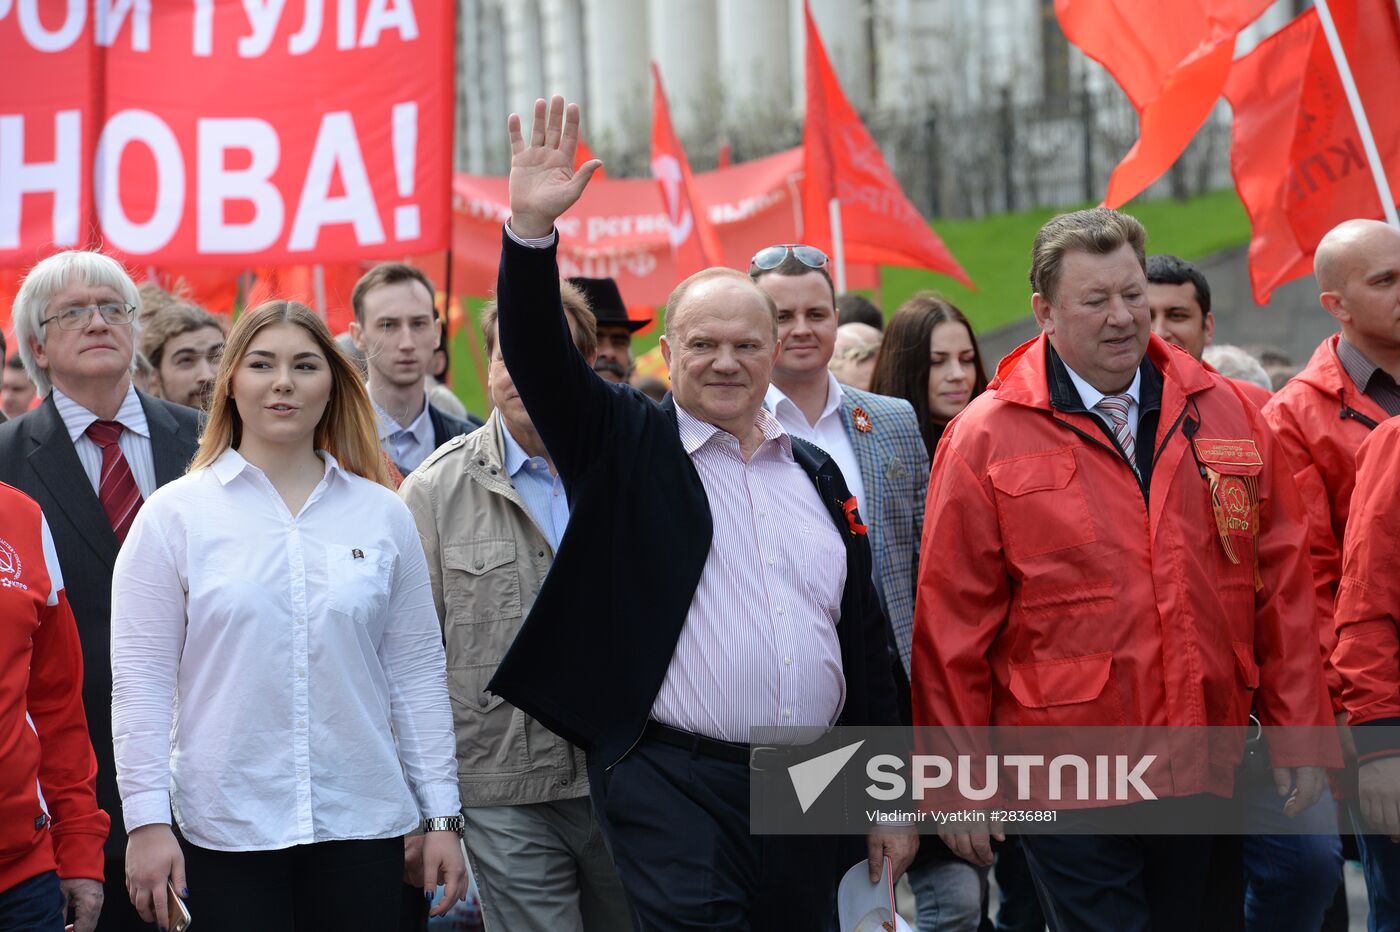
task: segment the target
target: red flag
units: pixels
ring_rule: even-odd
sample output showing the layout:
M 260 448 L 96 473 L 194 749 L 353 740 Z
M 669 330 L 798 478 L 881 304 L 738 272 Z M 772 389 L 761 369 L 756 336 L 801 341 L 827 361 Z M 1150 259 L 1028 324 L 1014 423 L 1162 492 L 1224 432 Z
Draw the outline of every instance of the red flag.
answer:
M 658 66 L 653 61 L 651 68 L 654 86 L 653 123 L 651 149 L 652 175 L 658 179 L 670 224 L 670 241 L 678 278 L 682 279 L 702 269 L 723 264 L 722 249 L 704 207 L 695 200 L 695 187 L 688 160 L 671 122 Z
M 1183 152 L 1218 100 L 1230 71 L 1237 33 L 1264 12 L 1272 0 L 1105 0 L 1055 0 L 1056 15 L 1067 38 L 1114 76 L 1139 114 L 1139 138 L 1113 172 L 1103 204 L 1117 208 L 1133 198 L 1164 174 Z
M 589 161 L 597 158 L 581 137 L 577 142 L 576 156 L 574 168 L 576 170 Z M 595 171 L 594 178 L 603 179 L 608 177 L 602 167 Z
M 721 144 L 718 153 L 716 169 L 723 169 L 729 167 L 731 163 L 731 155 L 730 146 L 727 142 Z
M 809 7 L 806 8 L 806 116 L 804 129 L 805 179 L 803 194 L 804 242 L 832 251 L 829 205 L 832 198 L 839 196 L 845 258 L 848 263 L 863 262 L 926 268 L 944 273 L 971 287 L 971 281 L 905 194 L 860 118 L 843 93 L 825 51 Z
M 1234 110 L 1231 159 L 1237 191 L 1251 218 L 1250 273 L 1255 300 L 1263 304 L 1276 286 L 1312 272 L 1313 254 L 1323 235 L 1338 223 L 1351 218 L 1383 218 L 1383 208 L 1335 64 L 1314 7 L 1306 11 L 1235 64 L 1224 91 Z M 1400 78 L 1400 26 L 1391 0 L 1332 0 L 1330 8 L 1395 198 L 1400 177 L 1400 119 L 1390 95 Z

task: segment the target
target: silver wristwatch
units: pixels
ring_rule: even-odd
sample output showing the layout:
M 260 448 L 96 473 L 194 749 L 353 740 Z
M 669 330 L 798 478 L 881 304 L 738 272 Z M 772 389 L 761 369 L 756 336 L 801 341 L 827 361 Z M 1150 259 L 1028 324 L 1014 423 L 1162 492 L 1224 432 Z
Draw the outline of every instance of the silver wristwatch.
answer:
M 427 818 L 425 822 L 425 831 L 451 831 L 460 837 L 464 830 L 464 818 L 460 814 L 451 816 Z

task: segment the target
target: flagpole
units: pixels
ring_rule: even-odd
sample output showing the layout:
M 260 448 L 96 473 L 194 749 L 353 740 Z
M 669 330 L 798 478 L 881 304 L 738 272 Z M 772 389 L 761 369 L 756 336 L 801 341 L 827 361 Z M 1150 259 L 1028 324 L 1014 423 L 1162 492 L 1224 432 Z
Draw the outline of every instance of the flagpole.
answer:
M 328 320 L 328 311 L 326 301 L 324 270 L 322 264 L 315 264 L 312 269 L 313 293 L 317 311 L 322 320 Z
M 1316 0 L 1315 4 L 1320 22 L 1330 49 L 1368 160 L 1387 223 L 1394 228 L 1400 229 L 1400 219 L 1385 171 L 1347 59 L 1334 23 L 1327 0 Z
M 835 289 L 838 295 L 845 293 L 846 289 L 846 273 L 844 257 L 844 246 L 841 222 L 840 198 L 833 197 L 828 201 L 830 223 L 833 245 L 835 273 Z

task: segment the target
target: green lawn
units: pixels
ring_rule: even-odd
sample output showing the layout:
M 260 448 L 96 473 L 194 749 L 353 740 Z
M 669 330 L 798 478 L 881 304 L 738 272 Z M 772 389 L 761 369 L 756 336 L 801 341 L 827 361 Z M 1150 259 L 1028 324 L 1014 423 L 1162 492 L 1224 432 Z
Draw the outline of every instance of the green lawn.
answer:
M 978 287 L 972 291 L 947 277 L 923 270 L 889 267 L 883 269 L 882 286 L 876 298 L 888 315 L 919 289 L 937 289 L 961 308 L 979 331 L 992 330 L 1030 314 L 1030 292 L 1027 276 L 1031 241 L 1039 227 L 1060 210 L 1048 208 L 970 220 L 942 220 L 933 226 Z M 1182 201 L 1164 200 L 1131 203 L 1125 208 L 1148 228 L 1148 253 L 1173 253 L 1193 260 L 1249 241 L 1249 220 L 1234 190 L 1224 190 Z M 474 323 L 482 301 L 472 298 L 468 316 L 473 324 L 461 327 L 452 342 L 453 388 L 471 411 L 484 415 L 487 409 L 480 332 Z M 660 335 L 659 326 L 637 337 L 633 347 L 638 355 L 654 347 Z
M 1027 277 L 1032 239 L 1041 225 L 1061 209 L 1043 209 L 988 217 L 978 220 L 950 220 L 935 224 L 935 229 L 978 287 L 974 292 L 949 278 L 922 270 L 890 267 L 884 270 L 881 304 L 888 315 L 912 294 L 923 289 L 937 289 L 962 309 L 979 331 L 994 329 L 1030 314 L 1030 289 Z M 1131 203 L 1125 208 L 1148 228 L 1148 253 L 1172 253 L 1192 260 L 1248 241 L 1250 234 L 1248 216 L 1233 190 L 1225 190 L 1182 201 L 1162 200 Z

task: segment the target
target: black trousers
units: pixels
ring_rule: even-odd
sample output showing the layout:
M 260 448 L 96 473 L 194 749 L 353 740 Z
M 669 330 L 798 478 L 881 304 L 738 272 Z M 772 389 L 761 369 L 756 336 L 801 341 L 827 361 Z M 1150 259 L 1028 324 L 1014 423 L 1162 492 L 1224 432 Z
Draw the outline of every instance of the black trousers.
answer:
M 818 932 L 836 929 L 835 890 L 840 868 L 836 838 L 828 836 L 750 836 L 748 765 L 722 760 L 645 739 L 609 772 L 590 762 L 589 773 L 594 809 L 633 908 L 638 932 L 736 932 L 743 930 L 789 929 Z
M 1086 834 L 1097 826 L 1121 829 L 1132 814 L 1147 815 L 1146 806 L 1159 817 L 1149 821 L 1160 826 L 1164 812 L 1199 817 L 1200 812 L 1224 812 L 1225 802 L 1213 796 L 1158 800 L 1121 807 L 1060 813 L 1056 823 L 1081 834 L 1023 835 L 1021 839 L 1049 928 L 1055 932 L 1171 932 L 1203 928 L 1215 838 L 1205 835 L 1120 834 Z
M 403 866 L 403 842 L 401 836 L 386 839 L 325 842 L 272 851 L 233 852 L 213 851 L 183 841 L 189 897 L 186 901 L 194 927 L 205 932 L 380 932 L 399 928 Z

